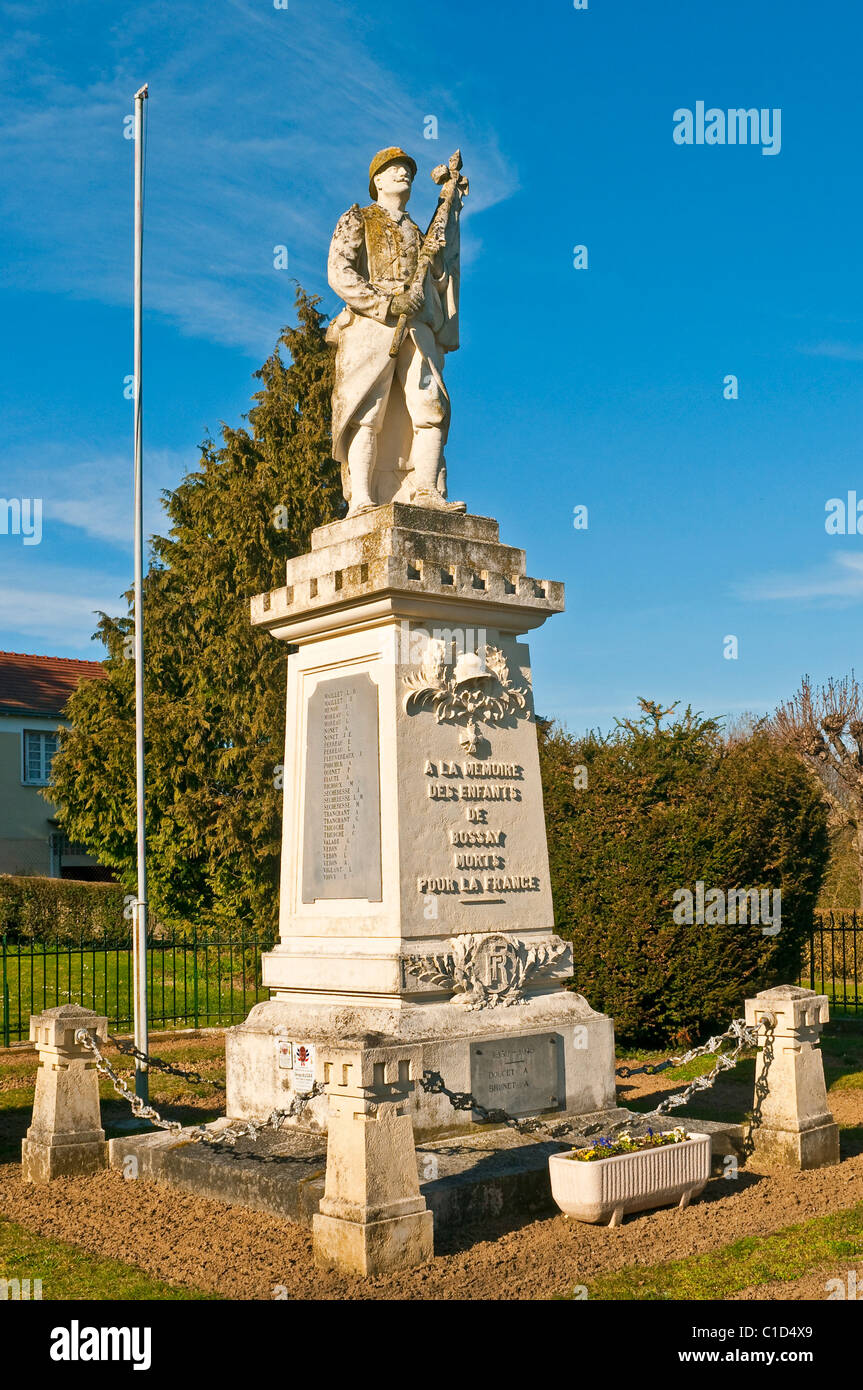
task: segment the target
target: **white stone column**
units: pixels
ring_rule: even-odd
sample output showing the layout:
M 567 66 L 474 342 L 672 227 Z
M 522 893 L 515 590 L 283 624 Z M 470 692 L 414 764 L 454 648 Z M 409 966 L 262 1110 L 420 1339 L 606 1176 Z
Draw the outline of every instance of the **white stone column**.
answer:
M 420 1047 L 368 1048 L 361 1045 L 325 1049 L 322 1069 L 329 1099 L 328 1140 L 325 1195 L 313 1220 L 314 1253 L 318 1264 L 368 1276 L 417 1266 L 433 1259 L 433 1216 L 420 1192 L 409 1097 L 421 1060 Z
M 287 561 L 286 585 L 252 599 L 252 621 L 288 647 L 279 941 L 262 959 L 262 979 L 273 995 L 226 1035 L 227 1113 L 233 1118 L 262 1118 L 296 1098 L 285 1043 L 316 1049 L 363 1037 L 369 1046 L 423 1045 L 423 1069 L 441 1073 L 448 1087 L 520 1116 L 577 1116 L 615 1109 L 613 1023 L 571 989 L 572 947 L 556 936 L 527 636 L 564 607 L 563 585 L 527 575 L 524 551 L 500 542 L 496 520 L 392 503 L 313 531 L 310 552 Z M 475 1127 L 476 1114 L 452 1109 L 445 1096 L 414 1092 L 409 1099 L 416 1135 L 423 1138 Z M 298 1123 L 327 1123 L 314 1101 Z
M 754 1150 L 771 1160 L 802 1170 L 839 1163 L 839 1130 L 828 1107 L 822 1057 L 819 1047 L 821 1025 L 829 1020 L 828 998 L 797 986 L 785 985 L 764 991 L 745 1003 L 745 1023 L 760 1030 L 755 1087 L 755 1121 L 751 1132 Z
M 69 1004 L 46 1010 L 30 1019 L 30 1040 L 36 1043 L 40 1062 L 37 1077 L 32 1122 L 22 1145 L 22 1166 L 24 1181 L 44 1183 L 58 1177 L 80 1176 L 95 1172 L 107 1165 L 107 1147 L 101 1123 L 97 1072 L 91 1053 L 75 1040 L 76 1029 L 87 1029 L 98 1041 L 107 1038 L 107 1019 L 76 1005 Z

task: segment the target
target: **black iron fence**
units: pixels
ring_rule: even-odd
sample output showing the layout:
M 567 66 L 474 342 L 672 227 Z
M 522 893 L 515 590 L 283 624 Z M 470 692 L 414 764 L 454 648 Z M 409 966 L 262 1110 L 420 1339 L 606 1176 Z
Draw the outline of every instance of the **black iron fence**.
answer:
M 5 935 L 0 939 L 0 1046 L 29 1038 L 29 1015 L 72 1001 L 107 1017 L 112 1031 L 131 1031 L 133 1020 L 133 961 L 130 939 L 53 942 L 17 940 Z M 261 954 L 273 944 L 254 934 L 211 932 L 182 935 L 159 934 L 148 941 L 148 1003 L 150 1028 L 226 1026 L 243 1020 L 253 1005 L 270 995 L 261 985 Z
M 804 958 L 799 981 L 801 985 L 827 995 L 834 1012 L 859 1016 L 863 1011 L 863 910 L 816 912 Z
M 127 937 L 117 941 L 84 939 L 74 942 L 21 941 L 5 935 L 0 938 L 0 1046 L 28 1039 L 30 1015 L 72 1001 L 107 1016 L 111 1030 L 131 1031 L 133 1020 L 133 970 L 131 944 Z M 273 942 L 240 931 L 155 936 L 148 942 L 148 984 L 150 1028 L 226 1026 L 243 1020 L 254 1004 L 270 996 L 261 983 L 261 955 Z M 863 911 L 817 912 L 805 950 L 798 983 L 828 996 L 835 1013 L 863 1016 Z

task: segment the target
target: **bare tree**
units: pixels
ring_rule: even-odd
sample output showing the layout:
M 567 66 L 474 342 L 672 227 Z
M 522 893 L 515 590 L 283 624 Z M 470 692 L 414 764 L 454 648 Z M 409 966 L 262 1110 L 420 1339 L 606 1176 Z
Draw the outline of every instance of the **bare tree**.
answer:
M 859 906 L 863 907 L 863 692 L 853 672 L 840 680 L 830 678 L 824 686 L 814 687 L 809 676 L 804 676 L 799 690 L 791 700 L 778 707 L 771 722 L 774 733 L 818 776 L 831 808 L 831 823 L 834 828 L 851 827 L 857 861 Z

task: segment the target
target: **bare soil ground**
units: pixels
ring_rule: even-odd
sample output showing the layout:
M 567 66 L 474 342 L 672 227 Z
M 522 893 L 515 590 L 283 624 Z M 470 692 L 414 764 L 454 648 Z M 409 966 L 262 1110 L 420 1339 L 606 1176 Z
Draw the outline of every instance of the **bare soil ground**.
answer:
M 863 1202 L 863 1086 L 842 1088 L 841 1078 L 829 1097 L 837 1120 L 843 1127 L 841 1165 L 807 1173 L 761 1170 L 751 1160 L 735 1179 L 713 1178 L 700 1201 L 685 1211 L 666 1209 L 631 1217 L 618 1229 L 588 1226 L 553 1216 L 513 1229 L 504 1222 L 465 1228 L 442 1243 L 431 1266 L 396 1276 L 365 1281 L 319 1270 L 313 1263 L 310 1232 L 270 1216 L 227 1206 L 143 1181 L 126 1181 L 115 1172 L 38 1187 L 22 1183 L 17 1162 L 0 1163 L 0 1214 L 40 1234 L 139 1265 L 155 1277 L 237 1299 L 271 1299 L 283 1285 L 289 1299 L 462 1299 L 529 1300 L 562 1295 L 608 1271 L 634 1265 L 646 1266 L 717 1250 L 744 1236 L 758 1236 Z M 219 1110 L 219 1097 L 174 1079 L 160 1078 L 153 1097 L 167 1115 L 188 1121 Z M 708 1103 L 698 1096 L 691 1113 L 706 1118 L 741 1118 L 752 1097 L 752 1063 L 740 1079 L 723 1078 Z M 773 1299 L 826 1298 L 825 1280 L 845 1276 L 861 1261 L 852 1259 L 843 1268 L 820 1269 L 795 1282 L 764 1285 L 735 1296 Z M 196 1049 L 189 1038 L 154 1046 L 158 1054 L 217 1073 L 218 1041 Z M 633 1078 L 621 1084 L 619 1102 L 647 1107 L 669 1091 L 667 1077 Z M 30 1115 L 24 1106 L 0 1112 L 0 1139 L 6 1158 L 23 1133 Z M 33 1083 L 35 1059 L 23 1053 L 14 1056 L 14 1091 Z M 127 1113 L 119 1102 L 105 1104 L 105 1125 Z M 0 1057 L 0 1077 L 10 1054 Z
M 289 1299 L 532 1299 L 564 1294 L 606 1271 L 634 1264 L 649 1265 L 715 1250 L 743 1236 L 758 1235 L 863 1201 L 863 1156 L 858 1155 L 834 1169 L 801 1174 L 743 1172 L 736 1181 L 712 1179 L 702 1199 L 687 1210 L 665 1209 L 634 1217 L 617 1229 L 588 1226 L 553 1216 L 514 1230 L 467 1227 L 437 1254 L 432 1266 L 397 1276 L 366 1281 L 320 1271 L 313 1264 L 310 1232 L 290 1223 L 141 1181 L 127 1182 L 115 1172 L 38 1187 L 21 1183 L 17 1165 L 0 1166 L 0 1213 L 45 1236 L 72 1243 L 88 1251 L 136 1263 L 156 1278 L 190 1285 L 234 1299 L 273 1298 L 275 1286 L 284 1285 Z M 781 1285 L 764 1297 L 809 1297 Z M 822 1298 L 825 1274 L 814 1280 Z

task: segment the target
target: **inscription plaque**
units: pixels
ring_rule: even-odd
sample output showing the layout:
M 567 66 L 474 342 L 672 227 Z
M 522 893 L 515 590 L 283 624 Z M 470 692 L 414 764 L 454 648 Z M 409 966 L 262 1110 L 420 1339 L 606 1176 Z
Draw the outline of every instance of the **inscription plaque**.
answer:
M 470 1050 L 471 1092 L 482 1105 L 489 1109 L 502 1109 L 513 1115 L 530 1115 L 562 1108 L 565 1094 L 563 1067 L 563 1039 L 553 1032 L 535 1035 L 494 1039 L 472 1044 Z
M 367 672 L 321 681 L 308 700 L 302 884 L 302 900 L 357 898 L 381 901 L 380 779 L 378 733 L 378 689 Z

